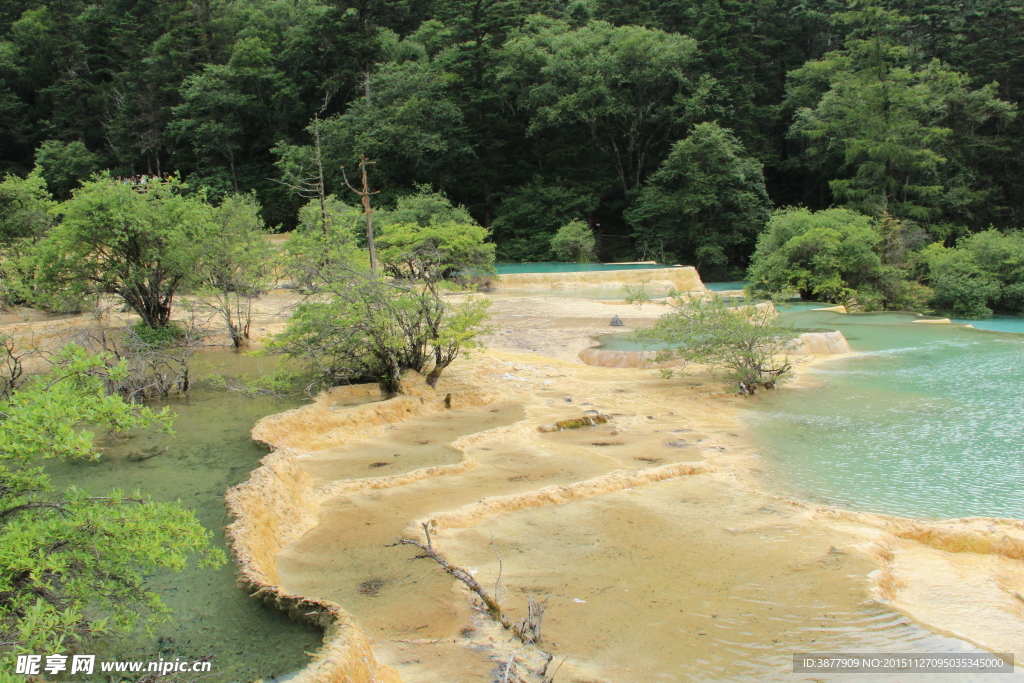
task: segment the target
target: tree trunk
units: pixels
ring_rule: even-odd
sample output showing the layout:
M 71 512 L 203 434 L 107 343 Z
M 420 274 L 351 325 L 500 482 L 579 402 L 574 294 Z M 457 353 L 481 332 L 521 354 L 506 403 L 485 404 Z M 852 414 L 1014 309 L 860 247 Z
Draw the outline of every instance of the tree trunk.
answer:
M 381 378 L 381 386 L 385 393 L 391 394 L 398 393 L 401 377 L 401 369 L 396 359 L 390 358 L 385 362 L 386 372 L 385 376 Z
M 170 323 L 171 306 L 159 301 L 155 301 L 147 297 L 140 297 L 141 301 L 136 302 L 126 299 L 126 301 L 135 311 L 140 317 L 145 325 L 152 328 L 160 328 L 165 327 Z
M 372 216 L 372 210 L 370 202 L 370 194 L 366 169 L 367 161 L 365 157 L 361 156 L 362 184 L 362 191 L 361 196 L 365 215 L 367 239 L 371 271 L 373 274 L 377 274 L 378 266 L 375 246 Z

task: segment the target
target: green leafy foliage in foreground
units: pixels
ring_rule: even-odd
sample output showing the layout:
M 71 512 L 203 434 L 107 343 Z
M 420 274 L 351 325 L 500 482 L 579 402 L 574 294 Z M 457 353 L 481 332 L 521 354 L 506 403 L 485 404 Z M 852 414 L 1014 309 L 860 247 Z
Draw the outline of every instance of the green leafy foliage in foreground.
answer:
M 97 459 L 93 433 L 81 425 L 117 432 L 140 427 L 170 428 L 171 417 L 166 411 L 158 413 L 105 393 L 104 385 L 126 371 L 123 364 L 111 367 L 76 347 L 64 348 L 52 371 L 27 382 L 0 405 L 0 640 L 7 648 L 7 658 L 21 651 L 62 651 L 88 636 L 129 629 L 167 613 L 161 598 L 145 587 L 145 577 L 155 572 L 184 569 L 189 558 L 196 555 L 208 566 L 223 562 L 223 553 L 209 546 L 211 534 L 198 523 L 192 513 L 175 504 L 156 503 L 117 491 L 95 496 L 73 487 L 60 493 L 52 490 L 41 463 L 45 458 Z
M 789 377 L 792 365 L 787 355 L 787 346 L 799 335 L 794 329 L 777 323 L 777 313 L 769 303 L 752 306 L 732 307 L 718 297 L 704 299 L 680 296 L 670 298 L 671 312 L 659 318 L 653 327 L 632 332 L 631 340 L 649 344 L 668 344 L 670 348 L 658 352 L 656 360 L 660 362 L 676 359 L 703 365 L 734 383 L 741 394 L 752 395 L 760 388 L 771 389 Z M 634 291 L 629 298 L 637 304 L 643 301 L 644 295 Z M 662 375 L 670 377 L 673 371 L 665 370 Z

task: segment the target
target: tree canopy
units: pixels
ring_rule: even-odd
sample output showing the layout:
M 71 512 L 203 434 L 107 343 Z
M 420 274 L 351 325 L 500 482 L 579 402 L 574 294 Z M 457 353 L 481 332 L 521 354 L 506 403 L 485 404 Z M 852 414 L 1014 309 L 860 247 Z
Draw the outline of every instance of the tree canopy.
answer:
M 705 275 L 728 277 L 745 265 L 750 248 L 768 218 L 770 205 L 765 187 L 761 164 L 747 155 L 733 133 L 713 122 L 696 125 L 688 137 L 675 143 L 667 158 L 644 186 L 636 202 L 626 213 L 626 217 L 636 228 L 636 238 L 649 253 L 658 255 L 663 262 L 693 264 Z
M 854 26 L 843 49 L 826 54 L 821 60 L 809 62 L 790 74 L 790 102 L 798 106 L 790 134 L 807 142 L 803 158 L 810 167 L 828 169 L 833 178 L 828 184 L 836 201 L 873 215 L 887 209 L 894 216 L 931 224 L 956 223 L 961 229 L 981 222 L 991 214 L 985 204 L 993 198 L 993 188 L 975 174 L 964 172 L 1003 144 L 1001 131 L 1016 114 L 1015 106 L 998 98 L 997 83 L 973 88 L 970 78 L 933 58 L 927 61 L 912 59 L 909 48 L 895 41 L 894 34 L 905 18 L 878 5 L 862 3 L 838 17 Z
M 205 252 L 204 242 L 216 231 L 211 208 L 201 197 L 183 194 L 181 183 L 173 179 L 160 183 L 151 183 L 145 191 L 107 177 L 99 177 L 74 192 L 70 200 L 59 205 L 60 221 L 39 245 L 42 278 L 50 289 L 67 292 L 67 296 L 86 296 L 99 293 L 117 295 L 151 327 L 165 327 L 170 321 L 173 299 L 178 290 L 194 279 Z
M 40 175 L 53 199 L 63 202 L 100 170 L 114 178 L 174 175 L 215 203 L 227 196 L 255 192 L 264 224 L 289 232 L 304 222 L 305 196 L 294 193 L 293 171 L 317 178 L 320 196 L 354 204 L 343 179 L 364 154 L 372 160 L 371 181 L 377 218 L 425 185 L 468 213 L 454 221 L 487 229 L 499 260 L 551 260 L 551 239 L 562 225 L 580 219 L 594 230 L 599 261 L 678 257 L 713 277 L 734 277 L 748 265 L 765 209 L 799 206 L 815 212 L 839 206 L 914 223 L 950 249 L 966 234 L 1024 229 L 1024 119 L 1016 114 L 1024 97 L 1024 40 L 1014 31 L 1024 0 L 980 0 L 970 3 L 760 0 L 619 3 L 530 0 L 399 2 L 364 1 L 345 7 L 315 0 L 245 0 L 152 7 L 146 3 L 12 0 L 0 10 L 0 174 Z
M 775 212 L 759 239 L 749 270 L 750 290 L 756 294 L 771 296 L 794 292 L 807 300 L 831 302 L 868 309 L 915 309 L 924 305 L 928 293 L 911 276 L 908 252 L 928 240 L 926 235 L 886 214 L 877 219 L 846 209 L 838 208 L 814 212 L 804 209 L 791 209 Z

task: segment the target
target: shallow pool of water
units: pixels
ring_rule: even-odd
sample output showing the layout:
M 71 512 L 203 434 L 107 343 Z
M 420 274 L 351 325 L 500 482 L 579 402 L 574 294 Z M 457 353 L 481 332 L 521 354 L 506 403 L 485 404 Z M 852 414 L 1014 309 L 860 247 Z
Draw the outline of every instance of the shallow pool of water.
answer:
M 503 299 L 527 297 L 552 297 L 608 301 L 623 301 L 628 294 L 622 286 L 613 286 L 611 287 L 586 287 L 566 289 L 535 290 L 519 290 L 512 288 L 494 290 L 487 294 L 491 299 Z M 648 284 L 643 286 L 644 291 L 652 298 L 657 299 L 666 297 L 671 291 L 671 285 L 654 285 Z
M 557 262 L 537 262 L 530 263 L 496 264 L 495 268 L 498 274 L 531 273 L 562 273 L 600 271 L 631 270 L 638 270 L 664 268 L 673 267 L 662 264 L 618 263 L 579 263 Z
M 612 351 L 621 351 L 634 352 L 663 350 L 670 347 L 665 343 L 660 343 L 646 344 L 632 340 L 631 333 L 613 333 L 615 334 L 601 335 L 595 338 L 602 349 Z
M 982 319 L 965 319 L 955 318 L 951 319 L 953 323 L 960 324 L 969 324 L 978 329 L 994 331 L 1018 333 L 1024 334 L 1024 317 L 1004 315 L 996 315 L 991 317 Z
M 626 332 L 598 336 L 595 339 L 603 349 L 614 351 L 654 351 L 661 350 L 671 347 L 666 343 L 645 344 L 631 339 L 631 333 Z M 828 306 L 828 304 L 813 302 L 794 301 L 776 306 L 784 315 L 783 321 L 787 322 L 791 321 L 789 314 L 804 311 L 809 311 Z M 813 325 L 801 323 L 798 318 L 795 324 L 818 331 L 838 329 L 827 325 Z M 735 305 L 746 305 L 743 301 Z
M 801 327 L 826 327 L 841 330 L 859 356 L 824 361 L 806 374 L 820 385 L 767 393 L 747 404 L 746 420 L 755 441 L 774 468 L 776 482 L 806 496 L 866 510 L 917 517 L 987 516 L 1024 518 L 1024 402 L 1018 389 L 1024 382 L 1024 335 L 970 329 L 954 325 L 912 323 L 916 315 L 892 313 L 850 315 L 799 310 L 785 315 L 786 320 Z
M 747 281 L 732 281 L 728 282 L 706 282 L 704 283 L 707 289 L 714 291 L 741 290 L 749 284 Z
M 445 546 L 478 570 L 477 579 L 490 586 L 498 572 L 492 546 L 501 549 L 501 575 L 510 592 L 505 608 L 521 614 L 528 594 L 550 597 L 544 617 L 545 645 L 558 662 L 564 656 L 587 675 L 569 676 L 565 680 L 640 683 L 663 681 L 847 681 L 850 674 L 793 675 L 793 652 L 878 652 L 905 653 L 980 652 L 967 643 L 931 633 L 871 600 L 865 575 L 876 567 L 866 556 L 834 545 L 853 542 L 815 527 L 782 506 L 736 494 L 729 485 L 697 477 L 684 477 L 632 490 L 616 492 L 560 506 L 519 510 L 444 538 Z M 870 675 L 860 680 L 891 683 L 930 680 L 925 674 Z M 994 680 L 986 676 L 948 674 L 948 681 Z
M 250 398 L 223 390 L 196 388 L 189 398 L 158 403 L 154 407 L 169 405 L 177 415 L 173 434 L 140 431 L 114 442 L 99 441 L 104 453 L 100 461 L 87 463 L 53 463 L 47 468 L 57 489 L 73 485 L 101 495 L 116 487 L 127 491 L 138 490 L 151 499 L 180 502 L 195 511 L 200 522 L 215 533 L 215 543 L 227 550 L 222 528 L 230 522 L 223 499 L 226 489 L 244 480 L 267 451 L 253 443 L 248 435 L 256 419 L 294 407 L 304 401 L 297 399 Z M 169 623 L 158 625 L 152 638 L 140 633 L 119 641 L 86 643 L 84 651 L 97 653 L 100 659 L 197 659 L 211 654 L 215 675 L 206 680 L 213 682 L 267 680 L 296 671 L 309 661 L 305 653 L 318 649 L 322 634 L 318 629 L 300 624 L 248 597 L 236 587 L 233 561 L 217 570 L 195 569 L 152 577 L 147 584 L 161 595 L 174 612 Z M 266 363 L 224 351 L 203 352 L 197 367 L 208 362 L 230 373 L 253 372 Z

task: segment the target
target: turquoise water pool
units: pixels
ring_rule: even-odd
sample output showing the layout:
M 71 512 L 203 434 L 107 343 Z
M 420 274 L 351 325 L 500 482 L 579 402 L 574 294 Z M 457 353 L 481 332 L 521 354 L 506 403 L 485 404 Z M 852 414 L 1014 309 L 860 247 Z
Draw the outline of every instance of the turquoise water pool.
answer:
M 1024 318 L 1017 316 L 1001 315 L 997 315 L 989 318 L 981 319 L 963 319 L 955 318 L 951 319 L 953 323 L 964 324 L 969 324 L 978 329 L 994 331 L 1018 333 L 1024 334 Z
M 668 265 L 656 264 L 576 263 L 560 262 L 539 262 L 537 263 L 498 264 L 494 267 L 498 274 L 533 273 L 554 273 L 627 270 L 640 270 L 673 267 Z
M 609 287 L 576 287 L 569 289 L 547 289 L 541 290 L 529 289 L 504 288 L 487 294 L 492 298 L 500 299 L 505 298 L 534 297 L 551 297 L 608 301 L 622 301 L 628 295 L 622 286 L 611 286 Z M 652 298 L 663 298 L 670 294 L 671 285 L 654 285 L 648 284 L 643 287 L 644 291 Z
M 704 283 L 707 288 L 712 291 L 741 290 L 749 283 L 746 281 L 733 281 L 729 282 L 706 282 Z
M 984 516 L 1024 518 L 1024 398 L 1019 390 L 1024 382 L 1024 335 L 939 324 L 912 323 L 916 315 L 891 313 L 849 315 L 812 311 L 785 312 L 785 319 L 796 326 L 840 329 L 860 356 L 825 361 L 807 373 L 821 384 L 814 388 L 793 388 L 767 393 L 746 403 L 745 419 L 778 484 L 801 496 L 870 511 L 929 518 Z M 1024 321 L 1017 319 L 1000 324 L 1019 330 Z
M 668 348 L 668 344 L 660 343 L 647 345 L 630 340 L 631 333 L 614 333 L 597 337 L 596 341 L 605 349 L 615 351 L 654 351 Z M 795 301 L 776 306 L 783 313 L 785 321 L 789 319 L 789 314 L 795 312 L 806 311 L 830 305 L 814 302 Z M 619 314 L 626 325 L 630 325 L 629 314 Z M 804 327 L 810 327 L 820 331 L 822 326 L 804 325 Z M 746 302 L 738 302 L 737 305 L 746 305 Z

